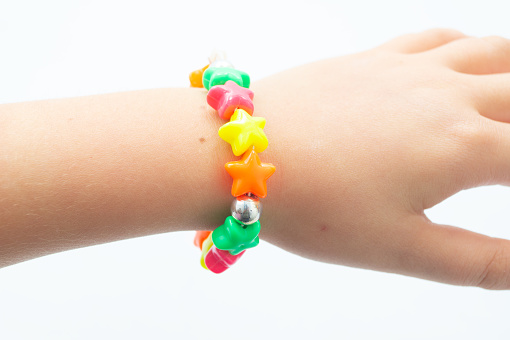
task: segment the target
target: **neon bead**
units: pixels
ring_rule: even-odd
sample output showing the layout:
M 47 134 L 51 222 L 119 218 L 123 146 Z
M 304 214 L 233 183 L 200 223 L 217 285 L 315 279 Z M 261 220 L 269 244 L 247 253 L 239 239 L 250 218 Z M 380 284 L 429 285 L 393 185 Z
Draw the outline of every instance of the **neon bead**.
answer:
M 233 179 L 233 183 L 231 192 L 233 196 L 237 197 L 250 192 L 259 197 L 263 198 L 267 196 L 267 188 L 266 181 L 275 171 L 275 166 L 270 163 L 262 163 L 259 157 L 252 146 L 243 156 L 240 161 L 229 162 L 225 164 L 225 169 Z
M 229 119 L 238 107 L 252 116 L 254 108 L 253 102 L 254 92 L 238 85 L 234 82 L 229 80 L 223 85 L 212 86 L 207 95 L 207 102 L 212 108 L 218 111 L 220 118 L 225 119 Z
M 190 85 L 191 87 L 202 88 L 204 87 L 202 82 L 203 76 L 204 71 L 210 66 L 208 65 L 206 65 L 206 66 L 198 70 L 196 70 L 190 73 L 189 77 L 190 81 Z
M 202 82 L 204 87 L 208 90 L 212 87 L 216 85 L 223 85 L 229 80 L 233 81 L 242 87 L 249 88 L 250 82 L 250 78 L 248 74 L 242 71 L 238 70 L 228 67 L 209 67 L 204 71 L 203 76 Z
M 205 257 L 206 255 L 213 245 L 212 236 L 212 232 L 204 241 L 202 245 L 202 253 L 200 262 L 202 266 L 204 269 L 208 269 L 205 263 Z
M 233 255 L 229 252 L 224 250 L 218 249 L 217 247 L 213 246 L 206 255 L 205 260 L 205 264 L 210 271 L 218 274 L 223 272 L 235 264 L 240 257 L 244 254 L 244 251 L 237 255 Z
M 234 155 L 239 156 L 243 154 L 249 147 L 253 145 L 258 153 L 262 152 L 268 147 L 268 140 L 263 130 L 266 120 L 260 117 L 252 117 L 245 111 L 241 109 L 237 109 L 231 117 L 230 122 L 223 125 L 218 132 L 220 137 L 231 145 Z
M 213 232 L 211 231 L 196 231 L 194 241 L 194 245 L 202 250 L 202 245 L 205 240 Z
M 242 225 L 231 216 L 230 216 L 225 219 L 224 224 L 215 229 L 212 234 L 212 239 L 214 244 L 218 249 L 227 250 L 233 255 L 237 255 L 246 249 L 254 247 L 259 244 L 259 239 L 258 235 L 261 229 L 260 224 L 258 221 L 250 225 Z

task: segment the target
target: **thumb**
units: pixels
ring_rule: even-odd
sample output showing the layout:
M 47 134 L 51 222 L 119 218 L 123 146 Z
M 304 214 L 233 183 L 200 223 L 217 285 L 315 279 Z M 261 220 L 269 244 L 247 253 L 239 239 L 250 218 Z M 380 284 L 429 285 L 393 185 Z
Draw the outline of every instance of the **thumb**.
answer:
M 410 226 L 413 231 L 403 250 L 400 272 L 403 274 L 446 283 L 460 285 L 476 286 L 488 289 L 510 289 L 510 241 L 491 237 L 448 225 L 435 224 L 423 215 L 412 215 Z

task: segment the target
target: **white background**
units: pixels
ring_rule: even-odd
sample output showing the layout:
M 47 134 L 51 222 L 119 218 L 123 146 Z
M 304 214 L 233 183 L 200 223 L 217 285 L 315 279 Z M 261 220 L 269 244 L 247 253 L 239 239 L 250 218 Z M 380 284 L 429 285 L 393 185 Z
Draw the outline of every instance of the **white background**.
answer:
M 249 252 L 235 268 L 219 276 L 207 272 L 198 265 L 199 251 L 192 246 L 193 233 L 183 232 L 141 238 L 66 252 L 0 269 L 0 339 L 346 339 L 510 339 L 510 292 L 451 286 L 402 276 L 317 263 L 294 256 L 264 242 L 255 251 Z M 290 1 L 117 1 L 0 1 L 0 103 L 75 96 L 151 88 L 188 86 L 188 72 L 205 65 L 212 48 L 225 49 L 235 66 L 248 72 L 254 80 L 303 63 L 370 48 L 398 35 L 434 27 L 452 27 L 474 36 L 495 35 L 510 37 L 508 1 Z M 510 189 L 496 186 L 464 191 L 426 212 L 436 222 L 452 224 L 493 236 L 510 238 Z

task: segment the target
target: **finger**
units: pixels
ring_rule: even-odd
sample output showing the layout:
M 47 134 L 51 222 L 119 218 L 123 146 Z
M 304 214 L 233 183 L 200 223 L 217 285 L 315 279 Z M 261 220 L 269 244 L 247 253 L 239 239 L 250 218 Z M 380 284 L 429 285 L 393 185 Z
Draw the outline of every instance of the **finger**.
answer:
M 468 38 L 457 40 L 449 44 L 440 47 L 427 53 L 452 69 L 459 72 L 471 74 L 488 74 L 510 72 L 510 40 L 502 37 L 494 36 L 480 38 Z
M 482 156 L 480 160 L 480 164 L 484 164 L 484 171 L 487 178 L 486 184 L 500 184 L 510 186 L 510 124 L 508 123 L 496 121 L 482 117 L 484 118 L 487 132 L 486 135 L 486 148 L 485 155 Z
M 475 102 L 476 109 L 484 116 L 497 121 L 510 123 L 510 73 L 499 73 L 501 74 L 484 75 L 470 76 L 466 77 L 467 82 L 472 91 L 471 95 Z
M 473 160 L 473 166 L 477 169 L 481 179 L 486 184 L 497 184 L 510 185 L 510 73 L 504 73 L 502 74 L 467 76 L 469 86 L 476 110 L 479 112 L 479 119 L 475 119 L 478 123 L 476 128 L 472 130 L 472 135 L 470 139 L 471 149 L 475 152 L 472 156 Z
M 399 264 L 403 274 L 441 282 L 458 285 L 476 286 L 488 289 L 510 289 L 510 241 L 502 239 L 493 238 L 456 227 L 435 224 L 429 221 L 425 216 L 413 215 L 410 222 L 412 230 L 409 234 L 409 243 L 405 245 L 400 256 L 401 260 Z
M 455 163 L 452 182 L 457 181 L 457 191 L 478 186 L 496 184 L 510 185 L 510 124 L 499 122 L 475 113 L 460 122 L 450 129 L 450 134 L 456 146 L 454 151 L 450 157 L 451 161 L 445 161 Z
M 407 34 L 396 38 L 380 46 L 380 48 L 389 50 L 400 53 L 417 53 L 429 50 L 448 43 L 452 41 L 466 37 L 464 34 L 458 31 L 450 29 L 443 29 L 440 28 L 436 29 L 432 29 L 418 33 Z

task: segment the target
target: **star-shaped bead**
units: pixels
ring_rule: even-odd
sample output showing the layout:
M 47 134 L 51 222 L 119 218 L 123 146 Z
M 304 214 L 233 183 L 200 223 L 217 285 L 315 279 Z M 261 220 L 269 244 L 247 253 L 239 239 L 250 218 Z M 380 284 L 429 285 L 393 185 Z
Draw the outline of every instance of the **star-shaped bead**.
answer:
M 224 124 L 219 130 L 219 136 L 227 142 L 231 144 L 234 155 L 239 156 L 243 154 L 252 144 L 255 148 L 255 151 L 259 153 L 265 150 L 268 145 L 267 137 L 263 131 L 266 121 L 264 118 L 258 117 L 252 117 L 245 111 L 241 109 L 237 109 L 232 116 L 229 123 Z
M 207 238 L 203 241 L 202 248 L 202 253 L 200 261 L 201 264 L 204 269 L 208 269 L 205 263 L 205 258 L 208 252 L 214 244 L 213 245 L 212 236 L 212 231 Z
M 205 71 L 209 66 L 210 65 L 206 65 L 206 66 L 200 69 L 194 71 L 190 73 L 189 77 L 190 81 L 190 86 L 192 87 L 203 88 L 203 81 L 202 83 L 203 74 Z
M 248 89 L 240 86 L 233 81 L 229 80 L 223 85 L 214 86 L 208 91 L 207 100 L 208 104 L 214 109 L 218 111 L 220 118 L 225 119 L 230 119 L 230 118 L 237 108 L 242 109 L 252 116 L 254 108 L 253 102 L 254 92 Z
M 202 247 L 203 243 L 212 232 L 213 231 L 196 231 L 194 241 L 194 245 L 202 250 Z
M 233 177 L 232 195 L 236 197 L 250 192 L 259 197 L 263 198 L 267 196 L 267 188 L 266 181 L 275 171 L 275 166 L 270 163 L 262 163 L 253 146 L 250 150 L 245 153 L 240 161 L 229 162 L 225 164 L 225 169 Z
M 229 80 L 236 82 L 240 86 L 247 88 L 249 88 L 250 84 L 250 79 L 249 75 L 245 72 L 228 67 L 209 67 L 204 71 L 203 76 L 202 82 L 204 87 L 208 90 L 212 87 L 216 85 L 221 85 L 225 84 Z
M 217 274 L 223 272 L 235 264 L 238 260 L 244 253 L 244 251 L 236 255 L 232 255 L 229 251 L 221 250 L 214 246 L 213 245 L 206 255 L 204 261 L 207 268 L 212 272 Z
M 259 244 L 259 239 L 258 235 L 261 229 L 260 222 L 258 221 L 250 225 L 242 225 L 231 216 L 230 216 L 225 219 L 225 223 L 215 229 L 212 234 L 212 240 L 215 246 L 219 249 L 228 251 L 233 255 L 237 255 L 246 249 L 254 247 Z

